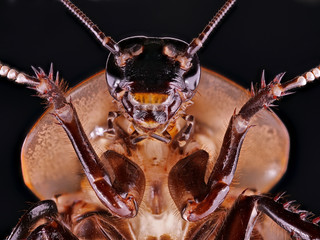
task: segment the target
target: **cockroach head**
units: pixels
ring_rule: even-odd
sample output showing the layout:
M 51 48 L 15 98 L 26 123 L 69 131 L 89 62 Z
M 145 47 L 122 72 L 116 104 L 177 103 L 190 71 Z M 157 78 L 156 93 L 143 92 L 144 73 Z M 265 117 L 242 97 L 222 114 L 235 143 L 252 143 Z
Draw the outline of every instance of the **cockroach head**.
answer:
M 106 78 L 110 94 L 118 101 L 121 102 L 125 110 L 133 119 L 138 125 L 142 125 L 148 129 L 152 129 L 161 125 L 166 125 L 179 109 L 181 104 L 191 99 L 199 82 L 200 76 L 200 66 L 198 58 L 196 54 L 192 56 L 187 55 L 186 51 L 189 45 L 181 40 L 170 38 L 153 38 L 140 36 L 124 39 L 118 43 L 120 54 L 110 54 L 107 62 L 106 71 Z

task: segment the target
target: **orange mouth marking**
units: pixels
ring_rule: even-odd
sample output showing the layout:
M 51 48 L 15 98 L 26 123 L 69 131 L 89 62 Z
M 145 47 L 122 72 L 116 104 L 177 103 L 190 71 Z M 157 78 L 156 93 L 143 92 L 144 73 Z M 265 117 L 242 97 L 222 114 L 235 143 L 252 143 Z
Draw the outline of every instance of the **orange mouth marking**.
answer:
M 133 95 L 134 99 L 140 103 L 145 104 L 160 104 L 166 101 L 168 97 L 168 95 L 167 94 L 151 93 L 136 93 L 134 94 Z

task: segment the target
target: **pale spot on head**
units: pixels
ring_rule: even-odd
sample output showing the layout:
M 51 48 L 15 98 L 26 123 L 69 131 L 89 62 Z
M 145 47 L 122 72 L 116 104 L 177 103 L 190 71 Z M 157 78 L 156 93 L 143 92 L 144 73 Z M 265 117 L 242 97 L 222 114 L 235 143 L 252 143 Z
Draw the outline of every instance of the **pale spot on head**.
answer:
M 163 54 L 168 56 L 168 57 L 172 58 L 176 57 L 177 54 L 176 53 L 170 46 L 167 45 L 163 47 Z

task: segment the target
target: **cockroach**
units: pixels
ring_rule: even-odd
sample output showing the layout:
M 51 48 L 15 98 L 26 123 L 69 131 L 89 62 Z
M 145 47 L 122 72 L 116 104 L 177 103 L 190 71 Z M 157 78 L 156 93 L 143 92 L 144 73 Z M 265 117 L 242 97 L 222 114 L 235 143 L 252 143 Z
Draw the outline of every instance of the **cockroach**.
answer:
M 267 70 L 267 76 L 271 76 L 273 72 L 270 73 L 269 69 L 271 69 L 275 74 L 278 67 L 280 69 L 276 72 L 279 72 L 283 70 L 283 69 L 288 70 L 290 70 L 290 66 L 288 66 L 290 61 L 295 61 L 291 59 L 288 61 L 289 60 L 284 60 L 280 61 L 277 59 L 273 59 L 276 58 L 279 56 L 280 52 L 276 51 L 273 54 L 272 63 L 264 62 L 260 63 L 260 65 L 256 65 L 257 67 L 255 68 L 261 70 L 262 68 L 266 68 Z M 296 60 L 298 63 L 295 62 L 291 65 L 299 65 L 294 71 L 290 71 L 293 72 L 292 75 L 293 77 L 295 73 L 297 74 L 300 72 L 302 72 L 307 69 L 309 69 L 303 66 L 302 67 L 302 62 L 308 62 L 308 65 L 310 62 L 310 68 L 314 65 L 318 64 L 317 63 L 316 61 L 319 55 L 317 52 L 318 51 L 315 47 L 311 50 L 313 51 L 304 50 L 303 52 L 303 56 L 302 54 L 297 57 L 298 60 L 300 56 L 300 61 Z M 215 54 L 210 54 L 210 60 L 206 61 L 208 62 L 207 65 L 213 64 L 211 65 L 214 66 L 214 61 L 218 61 L 219 60 L 214 60 L 214 56 L 216 56 L 217 55 L 219 59 L 225 57 L 227 57 L 222 55 L 227 54 L 227 50 L 223 50 L 224 54 L 218 54 L 216 51 Z M 231 19 L 235 17 L 235 19 L 237 15 L 235 16 L 233 15 L 238 13 L 236 12 L 243 7 L 243 8 L 246 6 L 241 6 L 242 2 L 241 4 L 238 4 L 237 9 L 232 11 L 232 13 L 230 19 L 226 19 L 226 25 L 231 23 L 229 22 L 233 21 Z M 241 77 L 244 78 L 248 81 L 256 81 L 252 79 L 256 79 L 258 78 L 257 71 L 258 73 L 257 69 L 255 72 L 253 71 L 247 76 L 249 77 Z M 286 101 L 290 101 L 285 99 L 284 99 L 280 105 L 281 110 L 281 112 L 283 108 L 284 113 L 290 106 L 288 107 L 287 105 L 283 106 L 283 104 L 286 104 Z M 307 9 L 309 7 L 303 7 L 305 8 L 308 10 L 309 17 L 306 19 L 312 19 L 312 14 L 309 14 L 313 11 L 315 11 L 316 7 L 314 6 L 311 7 L 313 8 Z M 271 18 L 276 17 L 271 13 L 266 10 L 268 9 L 262 9 L 264 10 L 260 12 L 268 12 L 268 21 Z M 216 33 L 217 39 L 220 33 L 221 35 L 223 31 L 222 29 L 228 28 L 229 27 L 227 26 L 222 27 L 217 29 L 219 31 L 219 34 L 217 32 L 217 35 Z M 208 50 L 209 46 L 210 45 L 214 45 L 214 43 L 210 44 L 206 43 L 207 46 L 205 50 L 201 50 L 201 54 L 205 55 L 207 50 Z M 194 37 L 199 31 L 199 27 L 193 31 L 193 34 L 190 34 L 191 37 L 190 38 Z M 16 98 L 21 106 L 22 105 L 21 103 L 22 99 L 21 101 L 22 94 L 19 94 Z M 11 66 L 17 66 L 17 62 L 11 61 L 10 62 L 10 58 L 7 62 L 11 63 Z M 317 29 L 313 28 L 312 29 L 313 36 L 317 36 Z M 251 9 L 255 9 L 254 6 L 255 6 L 254 2 L 250 2 L 251 6 L 250 11 L 251 11 L 255 12 Z M 292 5 L 296 5 L 301 8 L 302 8 L 302 6 L 307 6 L 300 3 L 295 3 Z M 106 27 L 103 29 L 108 29 L 104 32 L 106 32 L 112 36 L 116 36 L 107 30 L 110 29 Z M 251 65 L 249 62 L 245 61 L 246 63 L 246 67 L 250 66 L 254 66 L 254 65 L 251 61 Z M 311 191 L 313 195 L 311 196 L 314 198 L 316 198 L 315 194 L 317 194 L 314 191 L 310 190 L 309 193 L 309 195 Z M 239 54 L 242 57 L 240 62 L 245 59 L 247 60 L 247 57 L 242 54 L 243 55 Z M 313 176 L 312 175 L 311 173 L 309 177 L 308 175 L 308 182 L 316 182 L 309 179 Z M 297 46 L 297 49 L 291 49 L 290 53 L 295 51 L 293 50 L 302 49 L 303 46 L 302 45 L 299 49 Z M 39 62 L 44 62 L 38 60 L 36 63 L 36 61 L 31 64 L 38 65 L 39 65 Z M 310 38 L 304 37 L 303 40 L 305 42 L 309 41 Z M 311 141 L 308 139 L 309 140 L 304 142 L 308 142 L 308 145 L 315 142 L 316 141 Z M 23 61 L 28 61 L 27 57 L 22 57 Z M 218 67 L 223 65 L 223 61 L 216 65 L 218 66 Z M 222 71 L 229 68 L 225 67 L 219 67 L 223 70 L 219 70 Z M 299 15 L 300 17 L 300 19 L 297 17 L 298 13 L 296 16 L 296 18 L 300 20 L 299 23 L 300 22 L 301 24 L 301 18 L 304 18 Z M 284 41 L 281 39 L 275 39 L 277 40 L 276 43 L 279 44 L 279 41 Z M 293 191 L 289 190 L 291 189 L 287 187 L 285 188 L 288 189 L 290 194 L 295 191 Z M 309 24 L 306 28 L 304 24 L 304 28 L 307 29 L 311 28 Z M 238 72 L 244 71 L 244 67 L 242 66 L 240 67 L 241 71 Z M 228 61 L 224 61 L 227 63 L 229 62 L 231 58 L 229 54 L 229 56 Z M 40 33 L 41 29 L 36 29 L 37 33 Z M 300 96 L 298 102 L 301 103 L 301 98 L 304 98 Z M 302 9 L 299 9 L 299 14 L 302 14 Z M 16 15 L 11 14 L 13 17 L 14 15 L 16 19 L 17 17 L 17 13 L 16 11 Z M 201 64 L 203 62 L 202 60 L 202 56 L 200 55 Z M 3 102 L 5 102 L 5 100 L 10 99 L 7 96 Z M 19 113 L 19 117 L 26 116 L 22 114 L 20 115 Z M 51 55 L 46 52 L 46 56 L 50 56 Z M 2 204 L 2 206 L 8 206 L 8 204 Z M 215 37 L 212 37 L 212 40 L 209 41 L 214 41 Z M 312 127 L 313 131 L 317 131 L 314 128 L 316 127 Z M 268 29 L 267 34 L 272 31 Z M 65 77 L 68 82 L 69 82 L 69 78 Z M 307 30 L 306 29 L 305 37 L 308 32 Z M 311 89 L 308 89 L 308 95 L 310 94 L 309 92 Z M 294 106 L 295 112 L 298 110 Z M 305 161 L 304 159 L 304 165 L 309 165 L 305 163 L 306 159 Z M 204 25 L 199 24 L 200 28 Z M 287 55 L 289 54 L 282 53 L 282 55 Z M 5 86 L 10 85 L 7 83 L 5 83 Z M 292 96 L 291 99 L 293 98 L 293 99 L 297 96 Z M 311 124 L 309 125 L 316 126 L 316 124 L 315 124 Z M 13 52 L 10 52 L 10 55 L 13 55 Z M 47 61 L 51 61 L 53 59 L 51 58 Z M 308 194 L 306 191 L 302 194 Z M 303 57 L 304 61 L 301 60 L 301 57 Z M 239 60 L 236 65 L 238 66 L 239 64 Z M 4 36 L 7 36 L 9 34 L 4 34 Z M 56 45 L 52 44 L 51 47 L 55 46 Z M 231 46 L 231 44 L 227 44 L 225 45 Z M 232 57 L 237 54 L 234 54 L 233 52 Z M 63 77 L 67 75 L 63 73 Z M 305 90 L 302 90 L 302 94 L 303 94 Z M 173 35 L 178 33 L 173 32 L 175 33 L 170 35 Z M 271 47 L 269 45 L 269 49 L 270 48 L 272 49 L 272 45 Z M 316 83 L 312 88 L 315 88 Z M 312 185 L 314 184 L 312 184 L 307 185 L 306 183 L 306 186 Z M 278 49 L 278 45 L 277 44 L 276 49 Z M 314 63 L 312 66 L 312 61 L 314 61 Z M 285 62 L 288 64 L 283 64 L 283 62 Z M 296 70 L 298 69 L 302 69 L 300 71 Z M 313 166 L 315 166 L 314 164 L 313 164 L 309 164 Z M 7 178 L 6 180 L 6 184 L 8 182 Z M 154 29 L 157 29 L 155 28 L 157 27 L 153 26 Z M 262 6 L 259 6 L 259 8 L 262 8 Z M 266 32 L 266 29 L 264 29 L 264 32 Z M 101 67 L 102 69 L 103 65 L 100 65 Z M 79 67 L 77 67 L 77 70 L 79 70 Z M 298 196 L 295 196 L 295 198 L 298 198 Z M 139 30 L 136 32 L 141 31 L 143 30 Z M 7 128 L 10 129 L 15 129 L 13 128 Z M 244 44 L 240 46 L 245 46 Z M 287 79 L 290 79 L 290 77 L 288 78 L 287 76 Z M 304 109 L 305 107 L 307 105 L 304 105 Z M 312 150 L 314 152 L 315 152 L 313 148 Z M 283 11 L 282 14 L 286 11 Z M 283 28 L 282 31 L 285 31 Z M 312 31 L 310 30 L 309 30 L 310 33 Z M 239 35 L 236 37 L 239 38 Z M 33 54 L 30 54 L 31 58 L 32 57 L 31 55 Z M 25 64 L 25 62 L 21 63 L 24 64 Z M 252 75 L 252 74 L 256 74 L 257 75 Z M 264 4 L 266 3 L 262 3 L 262 5 Z M 279 5 L 278 8 L 280 8 L 281 9 Z M 210 16 L 210 12 L 208 16 Z M 7 23 L 6 26 L 7 27 L 8 27 Z M 309 58 L 308 60 L 308 56 L 309 54 Z M 90 62 L 92 58 L 90 58 Z M 316 22 L 316 18 L 315 21 L 313 22 Z M 54 32 L 53 30 L 50 31 Z M 249 71 L 249 68 L 248 70 L 245 71 Z M 272 4 L 272 2 L 269 3 Z M 260 4 L 261 3 L 257 4 L 260 5 Z M 131 11 L 133 10 L 131 9 L 130 9 Z M 30 15 L 30 13 L 27 14 Z M 236 35 L 237 34 L 233 35 L 236 36 Z M 65 38 L 62 39 L 65 40 Z M 39 48 L 39 46 L 36 47 Z M 257 49 L 254 50 L 257 51 Z M 66 69 L 68 69 L 67 66 Z M 293 151 L 295 151 L 294 148 Z M 315 206 L 314 209 L 316 209 Z M 269 5 L 268 3 L 267 6 Z M 26 12 L 28 11 L 23 11 Z M 183 37 L 178 37 L 181 38 Z M 268 58 L 267 56 L 266 59 Z M 8 59 L 3 59 L 6 60 Z M 277 62 L 279 63 L 274 63 Z M 254 63 L 257 64 L 259 63 Z M 277 66 L 272 66 L 275 65 Z M 231 73 L 226 73 L 229 74 Z M 313 108 L 314 110 L 314 105 Z M 299 113 L 301 112 L 300 110 Z M 304 126 L 306 125 L 305 123 Z M 8 214 L 3 214 L 6 215 Z M 108 4 L 110 4 L 109 2 Z M 199 5 L 198 3 L 197 5 Z M 2 7 L 1 9 L 3 9 Z M 38 12 L 40 12 L 39 10 Z M 238 14 L 240 14 L 239 12 Z M 96 20 L 95 22 L 97 22 Z M 101 25 L 100 23 L 99 25 Z M 12 29 L 11 27 L 10 29 Z M 143 29 L 142 27 L 141 29 Z M 183 29 L 182 27 L 181 29 Z M 190 31 L 189 29 L 188 31 Z M 299 38 L 298 36 L 297 38 Z M 313 37 L 315 38 L 317 37 Z M 183 39 L 185 39 L 184 37 Z M 234 42 L 233 40 L 232 42 Z M 287 42 L 289 42 L 288 40 Z M 31 44 L 30 46 L 32 46 Z M 221 48 L 220 46 L 219 48 Z M 18 55 L 17 53 L 16 55 Z M 265 54 L 264 56 L 266 56 Z M 310 56 L 311 54 L 311 58 Z M 55 60 L 54 62 L 56 62 Z M 30 63 L 29 65 L 31 65 Z M 305 65 L 307 65 L 306 63 Z M 236 69 L 235 67 L 234 69 Z M 10 87 L 12 87 L 11 85 Z M 300 89 L 299 91 L 301 91 Z M 10 102 L 12 102 L 11 100 Z M 8 115 L 10 115 L 9 113 Z M 12 114 L 11 116 L 13 116 Z M 6 124 L 5 126 L 7 126 Z M 316 167 L 312 167 L 314 168 Z M 202 16 L 201 17 L 202 19 Z M 194 20 L 193 21 L 194 23 Z M 238 23 L 239 25 L 239 22 Z M 246 26 L 247 28 L 247 25 Z M 261 53 L 260 54 L 261 56 Z M 42 57 L 43 59 L 43 56 Z M 286 67 L 283 67 L 284 66 Z M 27 68 L 26 69 L 27 71 Z M 250 80 L 247 80 L 248 79 Z M 302 100 L 303 102 L 303 99 Z M 12 224 L 11 225 L 12 227 Z

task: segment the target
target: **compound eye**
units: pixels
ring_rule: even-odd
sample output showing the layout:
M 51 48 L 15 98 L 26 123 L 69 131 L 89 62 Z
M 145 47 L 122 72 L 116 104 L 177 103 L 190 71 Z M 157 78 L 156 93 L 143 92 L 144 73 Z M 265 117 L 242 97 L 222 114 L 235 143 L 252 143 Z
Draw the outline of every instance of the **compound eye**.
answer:
M 120 93 L 129 88 L 131 88 L 130 87 L 132 83 L 127 81 L 126 81 L 120 68 L 118 67 L 114 68 L 113 67 L 113 71 L 111 75 L 110 72 L 106 71 L 106 78 L 109 91 L 110 95 L 116 99 L 118 99 Z
M 199 79 L 198 75 L 195 75 L 185 78 L 185 84 L 188 90 L 194 91 L 197 87 L 199 83 L 200 77 Z
M 108 86 L 108 88 L 114 90 L 119 87 L 120 81 L 122 81 L 118 78 L 114 76 L 110 75 L 109 74 L 106 78 Z

